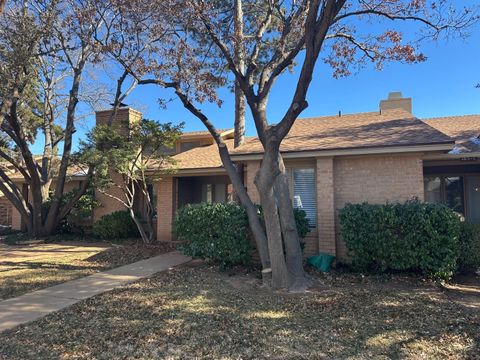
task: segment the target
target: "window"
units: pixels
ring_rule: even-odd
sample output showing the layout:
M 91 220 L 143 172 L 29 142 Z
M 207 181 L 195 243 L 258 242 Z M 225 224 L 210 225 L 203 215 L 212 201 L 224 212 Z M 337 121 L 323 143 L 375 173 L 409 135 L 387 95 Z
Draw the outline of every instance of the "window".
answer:
M 153 184 L 147 184 L 147 188 L 149 195 L 151 203 L 153 207 L 154 214 L 153 215 L 155 219 L 157 215 L 157 190 L 155 185 Z
M 445 192 L 446 204 L 453 210 L 461 214 L 465 214 L 464 207 L 463 177 L 455 176 L 457 177 L 445 177 Z
M 465 216 L 464 183 L 464 178 L 461 176 L 430 176 L 424 178 L 425 198 L 426 202 L 435 203 L 444 203 L 453 210 Z
M 203 144 L 199 141 L 190 141 L 186 142 L 181 142 L 180 147 L 180 152 L 182 152 L 190 150 L 197 147 L 199 147 Z
M 314 228 L 317 224 L 316 194 L 316 189 L 315 168 L 295 168 L 291 170 L 290 178 L 291 180 L 291 189 L 293 200 L 293 205 L 294 207 L 305 211 L 310 227 Z
M 431 203 L 438 203 L 442 202 L 441 191 L 441 178 L 439 177 L 429 177 L 424 179 L 425 195 L 425 201 Z
M 226 202 L 226 193 L 227 185 L 223 183 L 219 183 L 215 184 L 204 183 L 202 186 L 202 202 L 206 202 L 211 203 L 213 202 L 222 203 Z

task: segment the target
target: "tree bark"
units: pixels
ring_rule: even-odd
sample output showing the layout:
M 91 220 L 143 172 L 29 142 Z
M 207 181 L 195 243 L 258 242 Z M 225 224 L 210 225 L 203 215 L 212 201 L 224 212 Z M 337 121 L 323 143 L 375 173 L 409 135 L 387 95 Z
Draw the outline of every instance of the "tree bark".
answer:
M 235 0 L 234 23 L 234 42 L 235 60 L 238 71 L 244 74 L 245 61 L 244 58 L 244 46 L 243 17 L 242 0 Z M 245 113 L 246 109 L 245 104 L 245 98 L 242 90 L 237 80 L 235 82 L 235 100 L 234 143 L 235 148 L 243 144 L 245 140 Z
M 69 101 L 67 109 L 66 124 L 63 151 L 61 162 L 58 174 L 51 206 L 49 212 L 45 221 L 44 232 L 55 231 L 55 224 L 58 223 L 58 217 L 61 205 L 61 201 L 63 194 L 70 158 L 73 142 L 72 144 L 73 133 L 75 132 L 75 128 L 74 124 L 76 108 L 78 103 L 78 98 L 82 73 L 85 66 L 85 59 L 80 59 L 78 66 L 75 70 L 69 95 Z
M 284 255 L 284 250 L 282 242 L 282 233 L 277 205 L 275 200 L 273 183 L 276 175 L 272 173 L 272 162 L 270 157 L 266 152 L 261 166 L 255 178 L 255 184 L 259 192 L 262 207 L 264 215 L 266 235 L 267 233 L 268 244 L 272 273 L 272 289 L 288 288 L 289 284 L 289 277 Z
M 294 292 L 301 292 L 306 290 L 311 284 L 311 280 L 307 277 L 303 267 L 303 256 L 294 215 L 292 202 L 289 190 L 288 180 L 282 156 L 279 154 L 278 160 L 279 170 L 279 174 L 275 180 L 274 189 L 279 210 L 279 214 L 286 254 L 286 262 L 289 278 L 289 291 Z

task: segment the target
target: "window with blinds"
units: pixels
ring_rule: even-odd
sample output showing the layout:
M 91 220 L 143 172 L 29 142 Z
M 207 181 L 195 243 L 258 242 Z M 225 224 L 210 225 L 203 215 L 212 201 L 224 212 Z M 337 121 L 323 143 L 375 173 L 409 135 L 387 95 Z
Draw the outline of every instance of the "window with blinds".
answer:
M 315 175 L 315 169 L 311 168 L 304 169 L 292 169 L 293 195 L 293 207 L 305 210 L 310 227 L 314 228 L 317 224 L 316 192 Z

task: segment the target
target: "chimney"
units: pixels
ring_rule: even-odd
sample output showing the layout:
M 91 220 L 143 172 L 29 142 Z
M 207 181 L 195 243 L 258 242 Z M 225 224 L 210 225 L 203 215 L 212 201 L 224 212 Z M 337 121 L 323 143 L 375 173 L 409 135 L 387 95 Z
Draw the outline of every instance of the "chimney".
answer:
M 402 109 L 412 114 L 412 98 L 404 98 L 401 92 L 390 92 L 387 100 L 380 100 L 380 113 L 386 110 L 398 109 Z
M 116 116 L 112 119 L 114 110 L 112 109 L 104 110 L 96 112 L 96 125 L 107 125 L 111 121 L 112 126 L 116 127 L 120 129 L 125 129 L 125 134 L 128 134 L 128 130 L 132 124 L 139 122 L 142 118 L 142 113 L 134 109 L 127 107 L 120 107 L 117 109 Z

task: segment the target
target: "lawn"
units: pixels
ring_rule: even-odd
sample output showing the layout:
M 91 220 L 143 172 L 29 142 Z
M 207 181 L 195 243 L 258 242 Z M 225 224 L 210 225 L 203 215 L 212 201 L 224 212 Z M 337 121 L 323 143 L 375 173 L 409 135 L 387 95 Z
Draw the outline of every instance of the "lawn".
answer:
M 410 280 L 384 280 L 353 275 L 316 275 L 316 284 L 311 292 L 304 294 L 291 294 L 269 291 L 260 287 L 257 278 L 250 274 L 230 276 L 204 265 L 188 265 L 87 300 L 37 321 L 0 334 L 0 358 L 11 359 L 190 359 L 199 358 L 222 359 L 385 359 L 393 358 L 418 359 L 472 359 L 480 354 L 480 315 L 478 310 L 453 301 L 447 292 L 432 285 Z
M 18 245 L 9 245 L 0 243 L 0 300 L 3 300 L 70 280 L 89 275 L 101 271 L 134 262 L 172 249 L 168 246 L 161 246 L 147 247 L 132 245 L 119 246 L 106 243 L 69 242 L 61 242 L 59 243 L 42 243 Z

